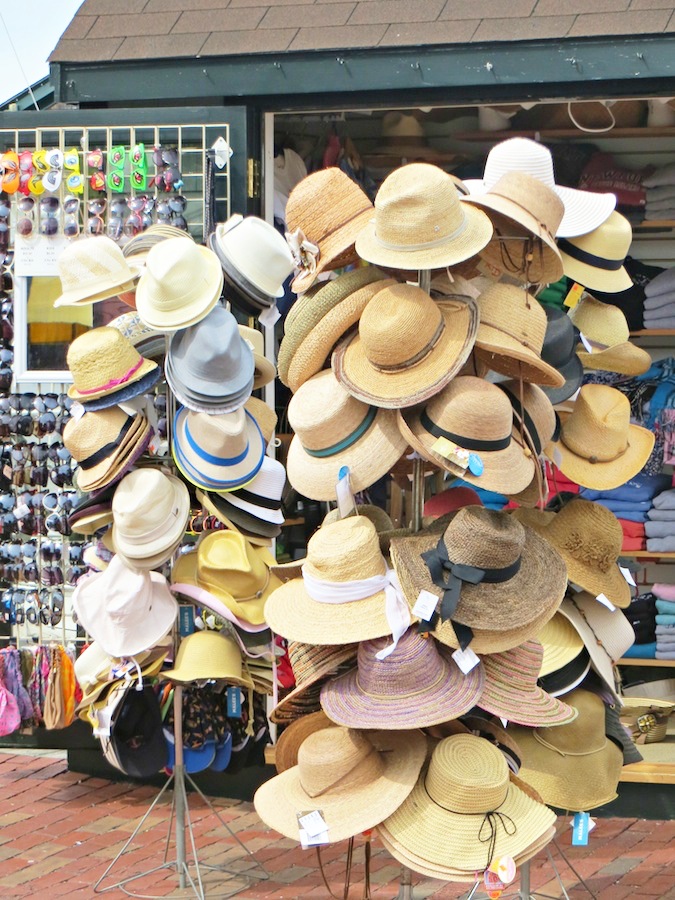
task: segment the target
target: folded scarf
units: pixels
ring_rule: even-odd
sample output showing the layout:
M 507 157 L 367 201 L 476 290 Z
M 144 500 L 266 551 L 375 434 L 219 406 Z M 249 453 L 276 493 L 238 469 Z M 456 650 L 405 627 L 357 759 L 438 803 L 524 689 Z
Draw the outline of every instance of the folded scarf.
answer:
M 655 654 L 655 659 L 671 660 L 675 660 L 675 650 L 668 652 L 663 652 L 658 649 L 658 643 L 657 648 Z
M 657 613 L 662 614 L 671 615 L 675 615 L 675 602 L 659 599 L 657 599 L 655 604 Z
M 675 601 L 675 584 L 661 583 L 655 583 L 652 588 L 651 593 L 658 599 L 669 601 Z
M 644 322 L 645 328 L 661 329 L 666 330 L 675 329 L 675 315 L 673 315 L 665 318 L 648 321 L 647 316 L 644 317 Z
M 656 626 L 675 626 L 675 614 L 657 614 L 655 618 Z M 657 630 L 657 634 L 659 633 Z
M 669 522 L 675 523 L 675 509 L 658 509 L 653 507 L 652 509 L 648 511 L 648 519 L 652 521 Z
M 652 659 L 655 658 L 656 650 L 656 642 L 639 645 L 635 644 L 630 647 L 624 652 L 623 656 L 627 658 Z
M 666 538 L 670 536 L 675 536 L 675 523 L 671 521 L 662 521 L 648 520 L 645 524 L 645 533 L 647 538 Z
M 645 523 L 641 523 L 619 518 L 619 522 L 621 525 L 624 536 L 632 538 L 641 538 L 645 536 Z
M 653 502 L 654 509 L 670 509 L 675 510 L 675 490 L 671 489 L 662 492 L 654 497 Z
M 666 553 L 675 552 L 675 536 L 659 538 L 651 538 L 647 540 L 647 550 L 656 553 Z
M 671 267 L 656 275 L 645 287 L 645 295 L 649 297 L 664 293 L 675 289 L 675 267 Z

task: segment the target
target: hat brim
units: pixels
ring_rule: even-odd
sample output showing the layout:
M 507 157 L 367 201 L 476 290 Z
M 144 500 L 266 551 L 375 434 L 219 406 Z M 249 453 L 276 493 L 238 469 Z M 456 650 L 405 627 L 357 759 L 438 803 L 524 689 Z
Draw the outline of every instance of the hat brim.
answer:
M 397 409 L 421 403 L 438 393 L 455 377 L 468 359 L 479 329 L 478 308 L 476 302 L 468 298 L 464 300 L 444 300 L 435 302 L 444 322 L 443 331 L 433 348 L 419 363 L 398 371 L 381 371 L 374 367 L 368 359 L 366 349 L 359 333 L 353 332 L 340 341 L 333 353 L 331 364 L 337 379 L 354 397 L 368 404 L 391 409 Z M 397 336 L 391 335 L 394 343 Z
M 543 677 L 559 670 L 574 660 L 584 648 L 584 643 L 576 628 L 564 617 L 556 613 L 548 623 L 537 634 L 536 639 L 542 644 L 544 651 L 539 677 Z
M 254 375 L 252 375 L 248 382 L 237 394 L 219 398 L 212 402 L 204 394 L 194 394 L 186 384 L 177 382 L 171 369 L 170 358 L 167 357 L 165 365 L 165 374 L 167 382 L 174 394 L 180 405 L 195 412 L 201 412 L 213 415 L 230 413 L 235 411 L 246 404 L 250 398 L 253 390 Z
M 573 258 L 563 251 L 561 253 L 564 273 L 567 277 L 591 290 L 597 290 L 606 293 L 618 293 L 633 287 L 632 279 L 623 265 L 618 269 L 614 270 L 602 269 L 580 261 Z
M 125 386 L 119 390 L 102 397 L 96 400 L 80 400 L 86 411 L 96 411 L 108 408 L 115 405 L 118 405 L 150 391 L 159 380 L 161 375 L 161 369 L 158 367 L 139 380 Z
M 213 492 L 209 498 L 211 507 L 219 509 L 228 519 L 252 533 L 259 532 L 262 537 L 276 537 L 285 520 L 281 509 L 269 510 L 262 507 L 256 507 L 255 503 L 238 499 L 237 491 L 220 494 Z M 236 498 L 236 502 L 232 502 L 231 498 Z
M 100 409 L 121 402 L 117 399 L 124 391 L 126 395 L 124 399 L 136 396 L 156 383 L 162 373 L 156 362 L 144 358 L 140 366 L 129 380 L 122 385 L 117 385 L 113 388 L 105 389 L 84 393 L 78 390 L 74 384 L 69 387 L 67 393 L 70 398 L 82 402 L 88 410 L 96 408 Z M 91 403 L 105 398 L 105 405 L 94 407 Z
M 323 272 L 332 271 L 357 261 L 362 254 L 355 248 L 355 244 L 363 229 L 368 224 L 374 213 L 374 209 L 371 205 L 360 213 L 334 228 L 320 243 L 320 252 L 315 272 L 301 272 L 292 280 L 291 289 L 294 293 L 301 293 L 308 289 Z M 363 193 L 363 201 L 368 201 Z
M 576 354 L 571 357 L 569 361 L 557 367 L 557 369 L 565 380 L 562 387 L 555 388 L 542 385 L 542 389 L 553 405 L 563 402 L 571 397 L 582 386 L 584 374 L 583 369 L 583 365 Z
M 253 386 L 253 390 L 258 390 L 271 382 L 275 379 L 277 372 L 275 365 L 263 355 L 254 352 L 255 368 Z
M 139 448 L 143 447 L 144 441 L 149 437 L 152 430 L 148 421 L 142 413 L 138 413 L 132 420 L 129 430 L 122 441 L 112 454 L 93 467 L 86 469 L 79 466 L 77 476 L 77 483 L 79 490 L 87 492 L 105 487 L 115 480 L 115 476 L 129 463 L 136 461 L 143 451 Z
M 176 544 L 177 540 L 184 535 L 190 511 L 190 496 L 186 485 L 177 477 L 170 475 L 166 475 L 173 492 L 171 507 L 177 510 L 174 524 L 167 522 L 165 533 L 150 541 L 143 541 L 142 532 L 126 535 L 121 531 L 118 524 L 113 524 L 112 537 L 116 551 L 121 553 L 129 559 L 141 559 L 159 554 Z
M 104 280 L 99 290 L 94 293 L 89 293 L 84 287 L 64 292 L 54 301 L 53 306 L 56 308 L 64 306 L 82 306 L 91 305 L 97 302 L 117 296 L 121 293 L 133 291 L 141 271 L 136 271 L 131 265 L 132 279 L 126 278 L 122 281 L 115 279 Z
M 274 300 L 283 297 L 285 292 L 283 285 L 273 293 L 268 293 L 254 284 L 243 275 L 228 255 L 218 239 L 218 234 L 215 230 L 209 237 L 209 247 L 217 256 L 223 269 L 227 281 L 234 284 L 252 303 L 263 309 L 274 304 Z
M 488 658 L 484 691 L 477 704 L 482 709 L 509 721 L 530 727 L 563 725 L 574 721 L 578 714 L 577 710 L 549 694 L 535 683 L 529 690 L 517 687 L 512 682 L 509 671 L 499 671 L 500 665 L 507 664 L 506 660 L 500 659 L 498 663 Z
M 653 361 L 649 353 L 627 341 L 598 352 L 589 353 L 581 349 L 577 349 L 577 355 L 584 369 L 607 371 L 634 376 L 646 373 L 651 366 Z
M 564 384 L 564 375 L 544 361 L 535 353 L 509 334 L 482 321 L 476 338 L 475 347 L 476 356 L 494 371 L 527 382 L 561 388 Z
M 281 526 L 269 525 L 269 529 L 263 528 L 269 524 L 257 519 L 254 524 L 258 531 L 254 532 L 245 526 L 241 517 L 237 523 L 229 514 L 234 508 L 225 502 L 216 504 L 213 498 L 218 493 L 197 490 L 197 498 L 207 512 L 214 516 L 228 528 L 233 531 L 237 531 L 245 536 L 249 542 L 255 545 L 270 546 L 273 539 L 281 531 Z M 224 498 L 219 497 L 219 501 Z
M 175 593 L 179 594 L 191 601 L 196 605 L 207 609 L 222 619 L 230 622 L 245 631 L 256 633 L 266 631 L 268 627 L 265 622 L 254 625 L 236 616 L 229 608 L 210 592 L 191 584 L 176 581 L 171 584 L 171 590 Z
M 91 535 L 113 523 L 113 516 L 111 507 L 103 507 L 97 511 L 93 509 L 84 513 L 74 520 L 69 516 L 68 521 L 70 530 L 78 534 Z
M 320 689 L 327 680 L 348 670 L 356 667 L 357 644 L 353 643 L 342 645 L 328 645 L 330 649 L 329 655 L 322 660 L 312 662 L 313 669 L 310 673 L 304 672 L 302 681 L 291 691 L 277 703 L 271 714 L 272 721 L 283 722 L 286 715 L 295 708 L 304 700 L 316 701 L 317 709 L 320 703 Z M 334 721 L 328 723 L 334 725 Z
M 278 774 L 297 765 L 298 748 L 308 736 L 333 724 L 323 711 L 302 716 L 284 729 L 278 739 L 275 748 L 275 765 Z

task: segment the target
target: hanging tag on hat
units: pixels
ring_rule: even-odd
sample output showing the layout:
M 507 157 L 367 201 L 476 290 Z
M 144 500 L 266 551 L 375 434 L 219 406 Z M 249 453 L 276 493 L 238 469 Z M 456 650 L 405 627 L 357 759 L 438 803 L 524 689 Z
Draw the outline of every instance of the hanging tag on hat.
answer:
M 184 604 L 179 607 L 179 633 L 181 637 L 186 637 L 195 631 L 195 623 L 194 608 L 192 605 Z
M 455 662 L 464 675 L 466 675 L 476 667 L 480 663 L 480 659 L 470 647 L 466 647 L 465 649 L 457 649 L 452 653 L 452 657 Z
M 299 830 L 299 839 L 303 849 L 310 847 L 324 845 L 330 843 L 328 833 L 328 827 L 319 809 L 308 813 L 298 813 L 297 815 Z
M 431 620 L 434 614 L 439 598 L 431 592 L 426 590 L 421 590 L 412 609 L 412 614 L 427 622 Z
M 70 411 L 71 416 L 77 421 L 84 415 L 86 411 L 84 406 L 80 402 L 74 401 L 71 406 Z
M 588 353 L 593 353 L 593 347 L 590 342 L 582 332 L 580 332 L 579 335 L 581 341 L 584 347 Z
M 626 582 L 631 586 L 636 587 L 636 583 L 632 574 L 629 568 L 619 565 L 619 568 Z
M 431 447 L 432 451 L 439 454 L 452 463 L 478 477 L 483 473 L 484 469 L 483 463 L 479 455 L 463 448 L 452 441 L 444 437 L 439 437 Z
M 590 833 L 596 825 L 595 821 L 591 818 L 588 812 L 579 812 L 575 814 L 571 823 L 572 831 L 572 846 L 584 846 L 588 845 Z
M 356 502 L 351 488 L 349 468 L 346 465 L 340 468 L 336 485 L 336 496 L 340 518 L 344 518 L 356 511 Z
M 266 328 L 273 328 L 277 321 L 281 318 L 281 314 L 275 303 L 273 305 L 264 310 L 258 317 L 258 321 Z
M 576 307 L 581 297 L 585 290 L 585 288 L 577 283 L 574 283 L 570 289 L 562 304 L 570 309 Z
M 241 703 L 241 693 L 240 688 L 233 686 L 229 686 L 227 689 L 226 705 L 227 705 L 227 718 L 241 719 L 242 714 Z
M 604 593 L 600 593 L 596 596 L 596 600 L 602 604 L 613 613 L 616 609 L 615 606 Z

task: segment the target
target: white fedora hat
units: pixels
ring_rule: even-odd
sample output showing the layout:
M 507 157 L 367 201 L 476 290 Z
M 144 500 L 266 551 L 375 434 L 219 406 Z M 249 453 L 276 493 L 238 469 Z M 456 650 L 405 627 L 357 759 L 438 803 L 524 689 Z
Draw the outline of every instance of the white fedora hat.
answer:
M 74 241 L 67 246 L 59 256 L 57 263 L 63 292 L 54 302 L 54 307 L 91 304 L 133 289 L 134 284 L 140 273 L 136 267 L 130 267 L 121 250 L 113 240 L 105 236 L 98 236 Z
M 294 261 L 289 247 L 283 236 L 271 225 L 258 217 L 235 214 L 224 223 L 218 224 L 211 244 L 228 276 L 242 289 L 246 288 L 248 283 L 269 302 L 272 298 L 284 296 L 283 283 L 294 270 Z
M 190 511 L 190 499 L 188 489 L 180 479 L 165 474 L 155 468 L 142 468 L 130 473 L 121 480 L 114 494 L 112 508 L 114 520 L 112 532 L 112 538 L 116 551 L 133 560 L 155 556 L 175 545 L 185 531 Z

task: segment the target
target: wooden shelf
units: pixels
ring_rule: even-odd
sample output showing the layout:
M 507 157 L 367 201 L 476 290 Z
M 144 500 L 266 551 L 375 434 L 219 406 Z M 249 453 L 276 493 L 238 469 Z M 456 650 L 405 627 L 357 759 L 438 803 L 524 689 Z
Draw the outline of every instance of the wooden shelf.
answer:
M 643 329 L 641 330 L 630 332 L 631 337 L 663 336 L 675 336 L 675 329 Z
M 644 220 L 638 224 L 632 226 L 633 232 L 638 231 L 661 230 L 669 230 L 675 228 L 675 220 Z
M 618 660 L 617 665 L 634 666 L 659 667 L 675 667 L 675 660 L 662 660 L 651 658 L 625 657 Z
M 653 552 L 646 550 L 640 550 L 642 551 L 622 552 L 620 553 L 620 557 L 624 558 L 647 559 L 664 559 L 675 560 L 675 552 L 662 552 L 664 553 Z
M 619 781 L 623 783 L 668 784 L 675 784 L 675 761 L 672 763 L 649 763 L 646 758 L 641 762 L 631 764 L 623 767 Z M 645 747 L 641 745 L 638 749 L 645 757 Z

